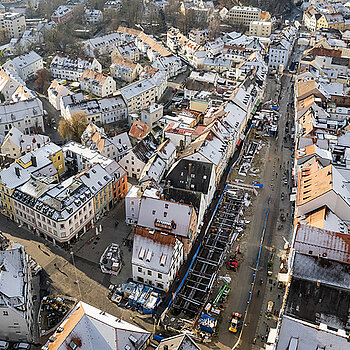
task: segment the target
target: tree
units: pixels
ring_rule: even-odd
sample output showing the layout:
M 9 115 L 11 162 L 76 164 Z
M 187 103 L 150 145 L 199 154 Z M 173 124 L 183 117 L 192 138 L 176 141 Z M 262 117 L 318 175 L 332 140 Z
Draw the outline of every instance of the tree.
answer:
M 45 68 L 37 71 L 35 75 L 35 90 L 41 93 L 46 94 L 47 90 L 50 85 L 50 73 Z
M 208 27 L 208 33 L 210 40 L 215 40 L 213 39 L 217 38 L 220 33 L 220 20 L 218 16 L 219 15 L 215 15 L 211 20 Z
M 5 28 L 6 29 L 0 29 L 0 44 L 2 45 L 7 44 L 10 40 L 10 35 L 9 30 Z
M 82 133 L 84 132 L 87 126 L 87 120 L 86 113 L 82 111 L 81 112 L 77 112 L 72 114 L 69 119 L 61 119 L 59 123 L 58 130 L 59 133 L 63 139 L 67 139 L 72 140 L 78 142 L 80 142 Z
M 84 19 L 85 9 L 83 4 L 78 4 L 73 8 L 73 12 L 72 21 L 77 24 L 83 24 Z
M 142 10 L 143 6 L 142 5 L 142 0 L 122 0 L 121 2 L 121 6 L 120 17 L 124 19 L 124 21 L 129 24 L 127 25 L 130 27 L 134 27 L 136 23 L 137 24 L 138 24 L 143 15 Z

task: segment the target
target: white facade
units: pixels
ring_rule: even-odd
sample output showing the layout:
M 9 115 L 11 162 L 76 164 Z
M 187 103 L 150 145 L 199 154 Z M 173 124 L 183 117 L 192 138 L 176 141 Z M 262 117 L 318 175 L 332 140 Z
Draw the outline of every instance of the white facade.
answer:
M 276 45 L 271 45 L 269 51 L 269 60 L 268 64 L 270 69 L 277 69 L 281 66 L 286 67 L 289 58 L 290 52 L 290 47 L 289 43 L 285 42 L 286 46 L 281 43 Z
M 141 122 L 146 124 L 152 128 L 156 125 L 159 120 L 163 117 L 163 105 L 161 104 L 153 104 L 148 107 L 148 108 L 141 110 L 140 120 Z
M 80 78 L 80 82 L 81 90 L 90 93 L 99 97 L 105 97 L 111 95 L 117 91 L 116 84 L 115 80 L 112 77 L 104 75 L 101 73 L 88 69 L 86 69 Z
M 137 229 L 134 235 L 132 263 L 132 273 L 134 281 L 144 283 L 157 288 L 166 292 L 168 291 L 183 261 L 184 256 L 183 245 L 180 240 L 172 236 L 154 232 L 146 229 Z
M 157 93 L 155 83 L 150 79 L 144 79 L 139 81 L 138 81 L 128 85 L 120 90 L 121 93 L 127 103 L 128 113 L 133 113 L 142 110 L 155 103 L 157 98 L 156 93 Z
M 64 56 L 56 55 L 51 62 L 50 67 L 51 73 L 54 78 L 65 79 L 71 81 L 78 81 L 81 75 L 85 69 L 90 69 L 100 73 L 102 72 L 102 66 L 96 58 L 92 59 L 91 58 L 87 59 L 83 59 L 75 57 Z
M 23 34 L 26 28 L 25 16 L 21 14 L 17 13 L 13 13 L 7 12 L 5 13 L 0 13 L 0 27 L 3 29 L 7 29 L 11 38 L 20 38 Z
M 87 40 L 84 45 L 84 49 L 86 54 L 90 57 L 95 57 L 95 53 L 100 54 L 111 53 L 114 49 L 117 46 L 123 43 L 120 33 L 113 33 L 100 37 L 98 37 Z
M 45 130 L 43 118 L 43 111 L 42 102 L 37 98 L 32 98 L 27 100 L 9 104 L 5 105 L 6 104 L 0 105 L 0 134 L 5 135 L 13 126 L 15 127 L 25 134 L 29 134 L 39 132 L 44 132 Z
M 85 22 L 89 24 L 96 24 L 102 21 L 103 19 L 103 15 L 101 11 L 96 9 L 86 9 L 84 15 Z
M 31 230 L 55 243 L 63 243 L 68 242 L 73 238 L 78 238 L 79 233 L 85 233 L 93 223 L 94 217 L 94 201 L 92 193 L 88 187 L 84 185 L 81 181 L 69 179 L 53 187 L 46 184 L 34 178 L 33 178 L 18 189 L 12 195 L 17 222 Z M 36 192 L 35 189 L 41 189 Z M 66 196 L 69 192 L 69 197 Z
M 34 318 L 34 310 L 32 297 L 33 295 L 31 269 L 29 266 L 29 259 L 22 246 L 15 244 L 14 248 L 3 251 L 0 251 L 0 264 L 1 268 L 0 279 L 0 338 L 9 341 L 19 341 L 30 342 L 34 341 L 33 337 L 33 333 L 36 322 Z
M 127 174 L 128 177 L 133 178 L 139 179 L 141 172 L 146 164 L 143 160 L 139 159 L 137 155 L 136 156 L 133 150 L 130 151 L 130 152 L 123 157 L 120 161 L 120 165 L 126 170 Z
M 59 84 L 56 79 L 51 84 L 47 91 L 50 104 L 57 110 L 59 111 L 61 108 L 61 98 L 64 96 L 71 95 L 74 93 L 73 92 L 63 85 Z
M 32 51 L 28 53 L 18 56 L 13 59 L 6 62 L 3 66 L 5 68 L 11 70 L 15 72 L 25 81 L 35 76 L 36 72 L 41 69 L 43 69 L 43 58 L 35 52 Z

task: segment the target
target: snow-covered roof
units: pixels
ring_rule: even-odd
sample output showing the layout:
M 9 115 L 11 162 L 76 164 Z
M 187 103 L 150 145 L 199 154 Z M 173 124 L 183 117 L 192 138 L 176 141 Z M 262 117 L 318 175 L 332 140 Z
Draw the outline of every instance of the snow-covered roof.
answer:
M 297 349 L 347 349 L 349 345 L 346 334 L 342 335 L 325 327 L 321 327 L 321 325 L 317 325 L 306 322 L 284 315 L 282 318 L 277 344 L 276 350 Z
M 83 302 L 79 302 L 60 326 L 63 330 L 60 332 L 55 332 L 53 336 L 54 341 L 49 341 L 46 345 L 49 350 L 65 350 L 74 346 L 74 339 L 79 339 L 81 349 L 88 350 L 96 350 L 139 349 L 143 348 L 150 336 L 150 333 L 141 328 L 119 319 L 114 316 Z M 72 338 L 72 333 L 75 336 Z
M 138 225 L 143 227 L 169 232 L 174 235 L 179 235 L 184 237 L 188 237 L 190 229 L 191 220 L 194 213 L 192 206 L 185 204 L 158 199 L 150 198 L 142 198 L 140 208 L 138 221 Z M 167 231 L 162 228 L 162 226 L 166 227 Z

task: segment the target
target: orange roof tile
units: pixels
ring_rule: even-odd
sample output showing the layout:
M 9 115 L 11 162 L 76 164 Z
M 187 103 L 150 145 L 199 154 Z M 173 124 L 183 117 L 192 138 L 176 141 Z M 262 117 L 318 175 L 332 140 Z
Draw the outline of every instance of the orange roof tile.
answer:
M 54 342 L 50 342 L 48 346 L 48 350 L 57 350 L 70 334 L 81 319 L 84 316 L 85 312 L 82 305 L 81 305 L 72 313 L 64 324 L 63 331 L 61 332 L 56 332 L 55 335 L 56 340 Z
M 129 131 L 129 136 L 133 137 L 139 140 L 142 140 L 147 134 L 149 130 L 150 129 L 148 125 L 141 122 L 137 120 L 135 120 Z
M 316 161 L 311 167 L 303 169 L 298 174 L 297 200 L 297 205 L 302 205 L 320 196 L 329 191 L 333 188 L 332 173 L 332 165 L 330 165 L 321 169 L 318 169 L 319 164 Z

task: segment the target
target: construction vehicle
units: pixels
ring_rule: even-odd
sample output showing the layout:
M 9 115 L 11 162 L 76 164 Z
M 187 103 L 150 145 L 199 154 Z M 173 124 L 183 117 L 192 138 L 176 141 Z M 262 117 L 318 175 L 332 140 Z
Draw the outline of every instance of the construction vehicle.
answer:
M 242 318 L 242 315 L 239 313 L 232 313 L 232 318 L 230 324 L 229 331 L 235 333 L 237 332 L 240 319 Z

